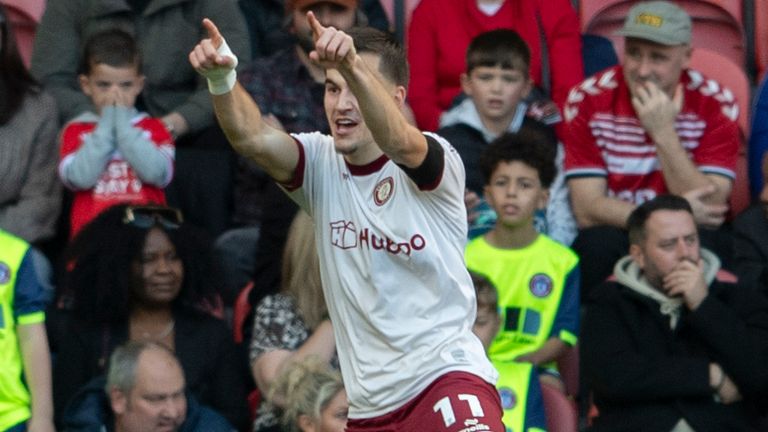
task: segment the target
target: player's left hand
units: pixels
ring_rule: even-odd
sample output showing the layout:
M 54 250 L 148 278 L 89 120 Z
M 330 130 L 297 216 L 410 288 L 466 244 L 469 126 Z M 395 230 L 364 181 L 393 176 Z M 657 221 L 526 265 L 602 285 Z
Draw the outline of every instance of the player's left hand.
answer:
M 689 310 L 696 310 L 708 294 L 708 287 L 704 279 L 704 268 L 703 261 L 700 259 L 695 263 L 687 259 L 682 261 L 669 273 L 663 279 L 663 287 L 669 297 L 682 297 Z
M 357 56 L 352 37 L 341 31 L 333 27 L 325 27 L 320 23 L 311 11 L 307 13 L 307 19 L 312 31 L 315 48 L 309 55 L 310 59 L 320 66 L 326 69 L 351 69 Z

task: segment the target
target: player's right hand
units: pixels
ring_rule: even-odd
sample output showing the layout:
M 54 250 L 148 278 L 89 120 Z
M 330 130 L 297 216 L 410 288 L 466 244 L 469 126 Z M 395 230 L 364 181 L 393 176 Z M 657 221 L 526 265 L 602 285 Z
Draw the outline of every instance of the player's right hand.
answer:
M 189 55 L 189 60 L 194 69 L 203 76 L 208 79 L 212 93 L 217 94 L 214 90 L 221 86 L 225 87 L 229 86 L 229 90 L 234 85 L 233 74 L 238 62 L 237 58 L 232 52 L 216 26 L 210 19 L 205 18 L 202 23 L 206 30 L 208 37 L 201 40 L 193 49 Z

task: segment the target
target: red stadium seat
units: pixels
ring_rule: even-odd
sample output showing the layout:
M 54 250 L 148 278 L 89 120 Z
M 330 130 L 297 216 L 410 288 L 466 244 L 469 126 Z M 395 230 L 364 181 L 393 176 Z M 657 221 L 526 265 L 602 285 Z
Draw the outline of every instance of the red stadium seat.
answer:
M 421 0 L 379 0 L 392 26 L 392 30 L 395 34 L 403 37 L 403 41 L 407 40 L 407 30 L 410 23 L 410 19 L 413 11 L 420 1 Z M 396 9 L 395 4 L 399 2 L 402 4 L 403 17 L 396 16 Z M 402 26 L 402 29 L 398 24 L 399 22 Z
M 762 82 L 763 77 L 765 77 L 768 70 L 768 0 L 754 0 L 754 35 L 755 57 L 757 69 L 757 82 Z
M 10 27 L 13 31 L 21 57 L 27 67 L 29 67 L 36 28 L 42 16 L 46 4 L 45 0 L 0 0 L 7 12 Z
M 578 429 L 578 414 L 574 403 L 558 389 L 546 384 L 542 384 L 541 387 L 546 417 L 547 429 L 550 432 L 576 432 Z
M 731 216 L 734 216 L 747 207 L 750 203 L 750 195 L 746 145 L 750 122 L 749 123 L 750 90 L 749 81 L 742 67 L 739 66 L 721 54 L 704 48 L 694 48 L 690 64 L 691 68 L 701 71 L 705 76 L 716 81 L 731 91 L 737 102 L 739 110 L 739 117 L 738 122 L 741 133 L 741 144 L 737 163 L 736 176 L 730 201 L 730 208 Z
M 249 294 L 254 285 L 253 282 L 249 282 L 240 292 L 237 297 L 234 305 L 233 316 L 233 337 L 236 344 L 242 343 L 244 338 L 243 333 L 243 326 L 246 318 L 250 312 L 252 307 L 249 301 Z
M 565 386 L 566 394 L 570 396 L 577 396 L 579 391 L 579 349 L 577 344 L 567 351 L 565 355 L 558 359 L 557 364 L 558 370 Z
M 744 66 L 747 57 L 741 2 L 737 0 L 677 0 L 673 2 L 687 11 L 693 20 L 692 46 L 706 48 L 720 53 L 738 65 Z M 638 0 L 580 0 L 580 16 L 583 33 L 594 34 L 609 38 L 613 43 L 619 57 L 623 56 L 623 37 L 615 35 L 616 31 L 621 28 L 628 11 Z

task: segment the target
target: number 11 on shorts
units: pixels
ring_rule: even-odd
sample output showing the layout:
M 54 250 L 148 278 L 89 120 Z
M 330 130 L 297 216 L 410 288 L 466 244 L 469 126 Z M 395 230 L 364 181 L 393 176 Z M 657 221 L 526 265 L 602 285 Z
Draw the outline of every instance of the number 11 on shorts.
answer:
M 447 428 L 456 422 L 454 410 L 449 397 L 447 396 L 439 400 L 433 407 L 434 412 L 440 412 L 443 418 L 444 423 Z M 458 397 L 459 401 L 466 403 L 469 407 L 472 417 L 484 417 L 484 412 L 477 396 L 470 394 L 459 394 Z

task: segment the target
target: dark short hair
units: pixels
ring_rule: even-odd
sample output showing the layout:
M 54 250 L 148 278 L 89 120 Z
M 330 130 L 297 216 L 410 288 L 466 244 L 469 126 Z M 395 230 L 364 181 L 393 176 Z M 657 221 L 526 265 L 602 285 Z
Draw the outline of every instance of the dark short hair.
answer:
M 482 153 L 479 160 L 479 166 L 484 178 L 484 183 L 488 185 L 493 174 L 500 162 L 508 162 L 519 161 L 535 169 L 544 188 L 549 188 L 554 180 L 557 170 L 555 165 L 556 149 L 547 139 L 546 135 L 536 130 L 522 127 L 517 133 L 505 133 L 492 142 Z
M 474 38 L 467 49 L 466 58 L 466 70 L 468 74 L 476 67 L 493 67 L 498 66 L 504 69 L 513 69 L 521 71 L 527 76 L 529 72 L 530 59 L 531 55 L 528 45 L 516 31 L 507 29 L 497 29 L 482 33 Z
M 9 18 L 4 8 L 0 3 L 0 125 L 4 125 L 11 120 L 21 107 L 25 97 L 39 92 L 39 86 L 24 64 L 18 49 Z
M 126 31 L 116 28 L 112 28 L 95 33 L 89 37 L 85 43 L 79 71 L 82 74 L 89 74 L 92 70 L 93 65 L 104 64 L 113 67 L 135 67 L 139 73 L 142 69 L 142 62 L 137 43 L 134 37 Z
M 480 274 L 470 270 L 469 272 L 475 291 L 478 309 L 480 307 L 487 307 L 496 312 L 498 308 L 498 295 L 496 287 L 493 284 L 488 278 Z
M 687 212 L 693 216 L 693 212 L 689 203 L 685 198 L 675 195 L 667 194 L 663 194 L 641 204 L 632 211 L 627 220 L 627 227 L 630 244 L 640 244 L 645 237 L 646 233 L 645 224 L 654 212 L 662 210 L 679 211 L 683 211 Z
M 379 72 L 386 78 L 395 84 L 407 87 L 409 76 L 409 68 L 405 53 L 402 47 L 391 34 L 369 27 L 353 27 L 346 33 L 353 38 L 355 47 L 358 54 L 368 53 L 377 55 L 380 59 Z

